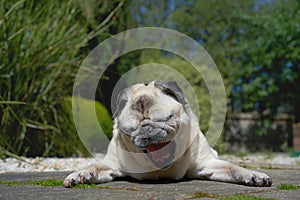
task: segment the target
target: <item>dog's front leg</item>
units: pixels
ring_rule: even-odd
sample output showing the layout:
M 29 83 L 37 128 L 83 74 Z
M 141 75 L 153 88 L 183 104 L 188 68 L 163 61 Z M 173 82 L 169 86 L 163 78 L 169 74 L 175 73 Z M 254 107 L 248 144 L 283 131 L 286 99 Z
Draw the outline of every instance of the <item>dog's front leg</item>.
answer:
M 100 163 L 101 164 L 93 165 L 85 169 L 75 172 L 71 174 L 66 177 L 63 183 L 64 187 L 71 187 L 80 184 L 89 183 L 96 184 L 100 183 L 109 182 L 113 180 L 114 178 L 119 177 L 123 177 L 124 175 L 121 171 L 117 169 L 113 169 L 105 165 Z
M 219 181 L 225 182 L 238 183 L 250 186 L 268 186 L 268 187 L 272 185 L 272 181 L 270 177 L 267 175 L 263 173 L 255 171 L 250 170 L 230 163 L 226 161 L 216 159 L 212 159 L 208 161 L 207 161 L 203 164 L 197 166 L 201 166 L 202 167 L 195 168 L 189 175 L 189 177 L 196 178 L 205 178 L 210 180 Z

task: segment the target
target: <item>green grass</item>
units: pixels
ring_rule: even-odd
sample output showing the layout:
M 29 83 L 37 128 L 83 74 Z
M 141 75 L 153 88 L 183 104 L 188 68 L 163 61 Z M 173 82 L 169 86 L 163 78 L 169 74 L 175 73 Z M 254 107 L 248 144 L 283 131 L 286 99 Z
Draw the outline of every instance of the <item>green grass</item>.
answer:
M 61 180 L 49 179 L 47 180 L 39 180 L 23 182 L 17 181 L 0 181 L 0 185 L 16 186 L 33 185 L 47 187 L 59 187 L 63 185 L 63 181 Z M 97 185 L 93 184 L 81 184 L 73 187 L 74 188 L 99 188 Z
M 268 198 L 258 197 L 246 195 L 242 194 L 243 195 L 236 195 L 228 197 L 222 198 L 220 199 L 223 200 L 272 200 L 272 198 Z
M 276 189 L 281 190 L 295 190 L 300 189 L 300 186 L 296 185 L 288 184 L 282 184 L 276 187 L 278 188 Z
M 39 180 L 26 182 L 26 184 L 31 185 L 46 186 L 44 187 L 55 186 L 62 186 L 63 182 L 64 181 L 59 180 L 51 179 L 47 180 Z
M 17 181 L 0 181 L 0 184 L 2 184 L 10 186 L 14 186 L 31 185 L 35 185 L 48 187 L 50 186 L 54 187 L 52 186 L 62 186 L 63 182 L 64 181 L 59 180 L 50 179 L 46 180 L 42 180 L 30 181 L 25 182 Z
M 24 185 L 24 183 L 20 182 L 6 181 L 0 181 L 0 185 L 16 186 Z

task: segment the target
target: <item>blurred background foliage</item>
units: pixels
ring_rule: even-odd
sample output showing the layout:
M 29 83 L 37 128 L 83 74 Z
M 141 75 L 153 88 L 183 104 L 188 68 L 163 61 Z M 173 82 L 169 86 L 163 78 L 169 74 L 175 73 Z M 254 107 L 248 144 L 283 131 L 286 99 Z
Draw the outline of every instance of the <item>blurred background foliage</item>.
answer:
M 181 0 L 134 0 L 130 1 L 120 0 L 67 0 L 63 1 L 3 0 L 0 3 L 0 155 L 7 155 L 7 152 L 28 156 L 69 156 L 88 155 L 87 151 L 79 139 L 73 121 L 70 104 L 74 80 L 78 69 L 83 60 L 93 48 L 106 38 L 125 30 L 136 27 L 155 26 L 173 29 L 186 34 L 200 43 L 209 53 L 221 72 L 225 85 L 228 98 L 228 113 L 256 111 L 264 122 L 263 127 L 257 134 L 265 134 L 275 115 L 282 112 L 293 115 L 296 121 L 300 121 L 300 107 L 298 102 L 300 93 L 300 42 L 299 38 L 300 28 L 300 2 L 296 0 L 248 0 L 244 1 L 218 0 L 185 1 Z M 110 105 L 111 94 L 115 84 L 125 72 L 137 65 L 154 61 L 158 63 L 169 65 L 183 74 L 193 85 L 200 105 L 201 125 L 204 131 L 208 128 L 210 112 L 210 100 L 207 89 L 201 77 L 195 77 L 192 70 L 185 70 L 186 62 L 178 57 L 171 57 L 162 52 L 149 50 L 132 52 L 114 61 L 101 78 L 96 96 L 98 103 L 95 104 L 99 120 L 109 127 L 112 123 Z M 111 138 L 111 128 L 105 128 L 104 132 Z M 83 104 L 96 103 L 82 98 Z M 87 133 L 93 129 L 87 125 Z
M 123 30 L 127 27 L 127 22 L 129 18 L 125 1 L 75 1 L 71 0 L 63 1 L 56 0 L 52 1 L 17 1 L 5 0 L 0 2 L 0 106 L 0 146 L 7 151 L 20 155 L 35 156 L 58 156 L 87 155 L 87 151 L 78 138 L 77 134 L 69 107 L 66 103 L 66 98 L 72 95 L 74 79 L 78 68 L 91 49 L 104 39 Z

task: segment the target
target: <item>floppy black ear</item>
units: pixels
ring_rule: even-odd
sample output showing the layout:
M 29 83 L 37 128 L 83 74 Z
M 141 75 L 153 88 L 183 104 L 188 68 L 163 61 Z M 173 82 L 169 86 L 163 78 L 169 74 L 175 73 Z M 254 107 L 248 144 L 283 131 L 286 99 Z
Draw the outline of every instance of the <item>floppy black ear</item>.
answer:
M 116 104 L 116 108 L 114 112 L 113 113 L 113 118 L 115 118 L 119 115 L 126 105 L 127 101 L 128 103 L 128 98 L 126 93 L 127 91 L 127 89 L 124 89 L 118 94 Z
M 187 103 L 185 99 L 184 94 L 182 90 L 178 85 L 176 82 L 171 82 L 159 81 L 155 81 L 154 84 L 154 86 L 160 89 L 166 94 L 173 97 L 176 100 L 180 103 L 182 104 L 186 104 Z

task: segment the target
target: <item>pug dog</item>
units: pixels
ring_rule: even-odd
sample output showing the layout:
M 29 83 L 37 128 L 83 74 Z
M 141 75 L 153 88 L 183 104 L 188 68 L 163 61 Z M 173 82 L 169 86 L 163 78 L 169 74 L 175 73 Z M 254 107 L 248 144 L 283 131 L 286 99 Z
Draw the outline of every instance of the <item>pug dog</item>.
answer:
M 271 178 L 266 174 L 256 171 L 249 170 L 219 159 L 217 153 L 209 145 L 199 126 L 199 120 L 193 112 L 186 99 L 183 92 L 176 82 L 154 81 L 148 84 L 136 84 L 121 91 L 117 98 L 116 107 L 113 115 L 114 121 L 113 132 L 113 136 L 104 159 L 97 164 L 73 173 L 66 177 L 63 183 L 64 187 L 71 187 L 78 184 L 87 183 L 92 183 L 96 184 L 113 181 L 115 178 L 128 176 L 138 180 L 153 180 L 164 179 L 179 180 L 184 178 L 199 179 L 206 179 L 210 180 L 242 184 L 250 186 L 271 186 L 272 182 Z

